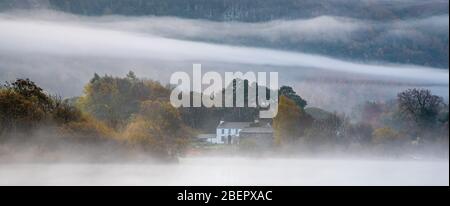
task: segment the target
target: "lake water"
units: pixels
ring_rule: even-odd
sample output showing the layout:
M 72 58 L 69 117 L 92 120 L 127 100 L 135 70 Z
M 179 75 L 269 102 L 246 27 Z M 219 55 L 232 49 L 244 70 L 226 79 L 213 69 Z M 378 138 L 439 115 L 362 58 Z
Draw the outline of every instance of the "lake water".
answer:
M 375 160 L 342 160 L 271 158 L 272 159 L 210 157 L 212 158 L 184 158 L 177 164 L 144 164 L 140 163 L 114 164 L 0 164 L 0 185 L 444 185 L 449 186 L 449 160 L 433 161 Z

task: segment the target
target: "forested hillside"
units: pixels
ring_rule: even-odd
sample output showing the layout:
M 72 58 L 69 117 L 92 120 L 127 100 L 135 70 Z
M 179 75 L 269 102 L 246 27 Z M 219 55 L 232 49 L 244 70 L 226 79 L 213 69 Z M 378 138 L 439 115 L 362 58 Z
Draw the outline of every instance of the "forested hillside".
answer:
M 34 8 L 38 6 L 43 7 L 47 7 L 77 14 L 90 15 L 101 15 L 114 14 L 140 16 L 141 15 L 174 16 L 192 18 L 198 18 L 222 21 L 231 20 L 256 22 L 277 19 L 311 18 L 323 15 L 338 16 L 343 16 L 355 18 L 375 20 L 393 20 L 411 18 L 417 18 L 437 15 L 448 14 L 448 1 L 443 0 L 433 1 L 403 1 L 399 2 L 382 0 L 378 1 L 370 1 L 306 0 L 186 0 L 81 0 L 73 1 L 69 0 L 5 0 L 0 4 L 3 8 L 10 7 Z

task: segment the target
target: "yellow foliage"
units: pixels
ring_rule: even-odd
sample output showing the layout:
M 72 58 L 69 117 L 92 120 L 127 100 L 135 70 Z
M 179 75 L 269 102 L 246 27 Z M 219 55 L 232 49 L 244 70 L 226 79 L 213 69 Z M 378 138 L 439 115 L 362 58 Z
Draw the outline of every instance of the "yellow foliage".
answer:
M 274 120 L 273 126 L 274 128 L 275 145 L 280 145 L 289 141 L 293 139 L 296 134 L 297 136 L 297 129 L 300 125 L 299 121 L 302 112 L 295 102 L 286 97 L 282 95 L 280 97 L 280 101 L 278 107 L 278 113 Z
M 399 140 L 403 137 L 400 134 L 391 128 L 387 127 L 385 127 L 381 128 L 375 129 L 372 136 L 373 136 L 373 142 L 377 144 L 387 143 L 390 142 Z
M 192 132 L 182 123 L 178 110 L 170 105 L 168 102 L 158 101 L 149 101 L 142 102 L 140 111 L 127 126 L 121 137 L 131 145 L 136 147 L 140 147 L 152 152 L 160 154 L 171 154 L 179 152 L 183 149 L 187 142 L 188 137 L 190 137 Z
M 47 115 L 41 106 L 31 97 L 26 97 L 22 95 L 15 91 L 8 89 L 0 90 L 0 130 L 7 129 L 12 127 L 25 129 L 26 128 L 30 128 L 38 124 L 47 117 Z
M 100 121 L 89 115 L 84 114 L 80 121 L 74 121 L 61 125 L 60 131 L 63 136 L 69 135 L 85 137 L 91 137 L 95 139 L 98 138 L 117 138 L 117 135 L 115 131 L 104 123 Z

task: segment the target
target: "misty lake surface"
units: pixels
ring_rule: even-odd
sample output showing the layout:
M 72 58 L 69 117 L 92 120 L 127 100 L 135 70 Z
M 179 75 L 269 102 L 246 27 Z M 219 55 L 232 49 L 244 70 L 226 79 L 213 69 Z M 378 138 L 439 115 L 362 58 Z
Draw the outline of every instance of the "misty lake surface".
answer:
M 341 160 L 277 158 L 264 159 L 260 158 L 224 157 L 199 158 L 190 157 L 181 159 L 178 164 L 143 164 L 139 163 L 113 164 L 67 164 L 63 163 L 55 164 L 0 164 L 0 185 L 440 185 L 449 186 L 449 160 L 434 161 L 402 160 Z

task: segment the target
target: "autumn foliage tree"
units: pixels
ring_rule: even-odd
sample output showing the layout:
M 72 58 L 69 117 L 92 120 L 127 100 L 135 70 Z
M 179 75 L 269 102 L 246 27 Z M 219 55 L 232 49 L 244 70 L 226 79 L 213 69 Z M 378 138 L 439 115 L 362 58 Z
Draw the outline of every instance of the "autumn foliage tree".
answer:
M 52 96 L 46 93 L 37 85 L 32 81 L 28 79 L 18 79 L 14 82 L 5 84 L 0 90 L 0 135 L 3 133 L 30 133 L 40 127 L 52 127 L 56 129 L 60 136 L 73 135 L 79 136 L 87 135 L 93 137 L 104 137 L 110 135 L 109 130 L 106 126 L 87 115 L 82 113 L 81 111 L 58 96 Z
M 186 142 L 191 135 L 191 130 L 184 125 L 182 121 L 178 110 L 165 101 L 151 100 L 141 102 L 140 110 L 127 127 L 123 136 L 130 145 L 143 149 L 157 155 L 174 156 L 182 152 L 186 143 Z
M 279 94 L 280 96 L 284 96 L 290 99 L 295 102 L 296 105 L 303 109 L 306 107 L 307 103 L 307 101 L 302 98 L 296 93 L 292 87 L 286 86 L 281 86 L 279 90 Z
M 57 98 L 44 93 L 43 89 L 38 86 L 32 81 L 28 79 L 18 79 L 11 83 L 7 82 L 0 90 L 0 131 L 5 131 L 9 130 L 16 131 L 19 129 L 22 131 L 27 131 L 46 121 L 51 121 L 58 120 L 62 118 L 76 118 L 74 113 L 67 113 L 63 114 L 64 106 Z
M 106 75 L 102 77 L 96 74 L 94 75 L 89 84 L 86 85 L 84 91 L 84 95 L 79 99 L 78 104 L 81 109 L 99 119 L 108 123 L 112 127 L 117 128 L 125 126 L 131 115 L 138 112 L 140 107 L 141 102 L 152 99 L 168 99 L 169 95 L 169 90 L 160 85 L 159 83 L 148 80 L 141 80 L 137 78 L 133 72 L 129 72 L 125 78 L 114 77 Z
M 273 122 L 275 143 L 276 145 L 280 145 L 295 141 L 296 140 L 303 135 L 305 129 L 310 125 L 312 120 L 310 116 L 293 100 L 283 95 L 281 95 L 279 99 L 278 113 Z

